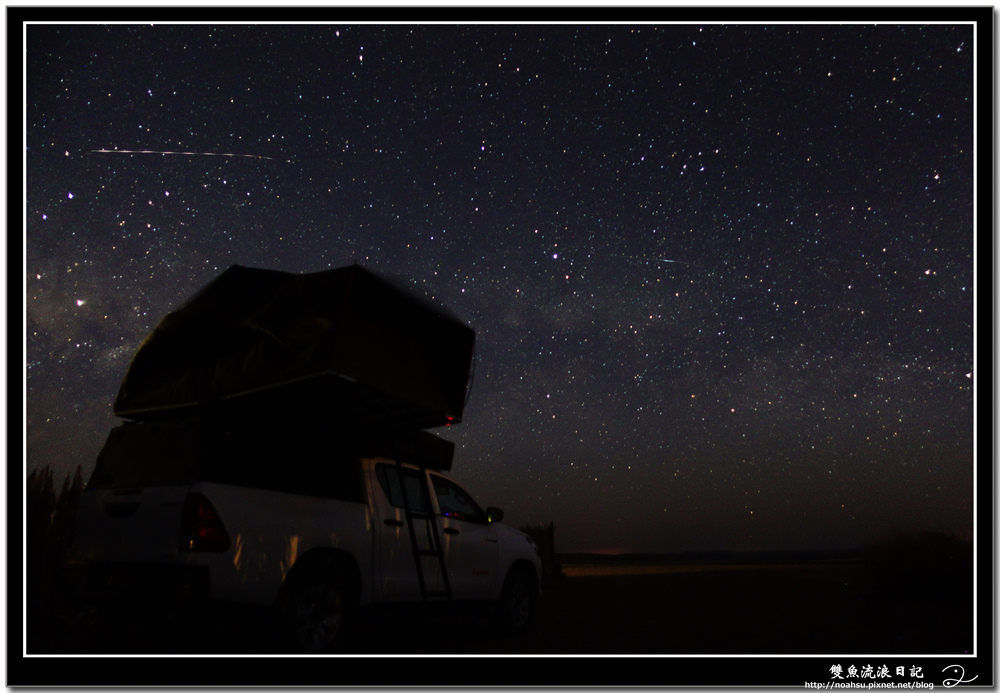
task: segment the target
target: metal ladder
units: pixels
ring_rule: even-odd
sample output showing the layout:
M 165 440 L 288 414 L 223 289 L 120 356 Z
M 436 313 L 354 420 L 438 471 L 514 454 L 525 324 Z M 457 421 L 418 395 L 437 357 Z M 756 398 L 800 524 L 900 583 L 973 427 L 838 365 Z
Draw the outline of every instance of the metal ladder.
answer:
M 452 599 L 452 593 L 444 556 L 443 548 L 437 520 L 432 510 L 432 505 L 425 467 L 420 464 L 421 481 L 420 486 L 424 496 L 423 500 L 428 511 L 415 510 L 410 507 L 401 460 L 397 459 L 396 464 L 400 485 L 404 511 L 411 543 L 422 601 L 426 607 L 431 599 L 445 598 L 449 603 Z M 442 579 L 443 590 L 435 591 L 428 590 L 423 568 L 422 557 L 437 557 Z M 419 545 L 414 527 L 414 519 L 422 519 L 430 529 L 428 533 L 429 548 L 421 549 Z

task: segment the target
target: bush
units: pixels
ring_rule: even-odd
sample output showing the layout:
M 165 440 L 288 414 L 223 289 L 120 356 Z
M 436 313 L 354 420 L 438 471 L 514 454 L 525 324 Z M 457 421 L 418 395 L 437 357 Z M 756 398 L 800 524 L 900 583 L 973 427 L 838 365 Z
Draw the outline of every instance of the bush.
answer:
M 562 569 L 555 556 L 554 543 L 554 524 L 550 522 L 549 524 L 530 525 L 519 527 L 519 530 L 529 535 L 537 544 L 542 563 L 542 581 L 543 587 L 553 585 L 555 581 L 563 577 Z
M 36 611 L 50 609 L 55 598 L 64 593 L 63 584 L 67 552 L 72 542 L 75 516 L 78 498 L 83 488 L 82 468 L 78 466 L 75 475 L 65 477 L 58 494 L 56 493 L 52 470 L 48 467 L 32 471 L 26 482 L 25 534 L 26 538 L 26 586 L 29 607 Z

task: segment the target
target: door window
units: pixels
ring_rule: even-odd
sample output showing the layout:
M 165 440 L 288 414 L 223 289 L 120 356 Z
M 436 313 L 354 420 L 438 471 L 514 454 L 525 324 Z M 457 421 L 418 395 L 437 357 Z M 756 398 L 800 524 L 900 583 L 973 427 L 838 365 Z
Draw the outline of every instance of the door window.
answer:
M 436 494 L 441 516 L 470 522 L 487 523 L 486 515 L 469 495 L 458 485 L 443 477 L 432 475 L 433 486 Z
M 400 469 L 394 465 L 381 464 L 376 467 L 377 478 L 390 503 L 397 508 L 403 508 L 408 506 L 411 511 L 430 513 L 425 483 L 424 474 L 416 470 L 405 468 Z M 406 495 L 404 503 L 404 491 Z

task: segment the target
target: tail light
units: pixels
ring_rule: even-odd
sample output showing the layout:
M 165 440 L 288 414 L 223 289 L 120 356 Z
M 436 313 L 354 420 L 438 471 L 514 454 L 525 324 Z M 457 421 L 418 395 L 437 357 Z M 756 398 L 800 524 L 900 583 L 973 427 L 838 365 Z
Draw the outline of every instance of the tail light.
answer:
M 185 500 L 182 516 L 180 542 L 179 550 L 214 552 L 224 552 L 230 547 L 230 538 L 216 511 L 210 502 L 205 496 L 195 493 L 189 493 Z

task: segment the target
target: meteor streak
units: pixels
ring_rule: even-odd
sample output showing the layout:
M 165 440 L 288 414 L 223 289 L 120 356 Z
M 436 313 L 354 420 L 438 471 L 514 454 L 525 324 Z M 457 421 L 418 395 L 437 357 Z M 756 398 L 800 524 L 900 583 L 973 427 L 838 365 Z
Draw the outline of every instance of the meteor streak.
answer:
M 647 261 L 651 261 L 663 263 L 672 263 L 679 264 L 694 265 L 694 263 L 684 261 L 668 259 L 661 259 L 651 258 Z
M 701 267 L 698 264 L 691 262 L 672 259 L 662 259 L 645 256 L 623 255 L 616 254 L 613 256 L 647 263 L 651 262 L 666 263 L 681 264 L 696 267 Z
M 274 160 L 274 157 L 261 156 L 257 155 L 213 152 L 168 151 L 140 150 L 100 149 L 98 150 L 89 150 L 93 153 L 145 154 L 173 155 L 196 156 L 214 156 L 240 158 L 252 158 L 259 159 Z

